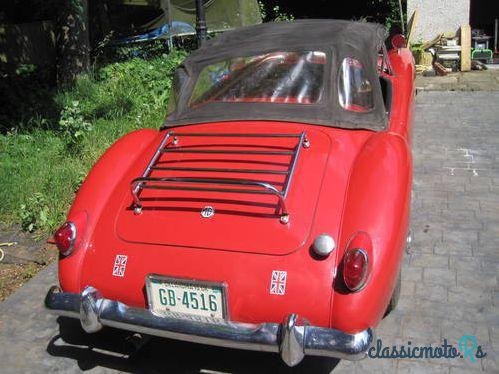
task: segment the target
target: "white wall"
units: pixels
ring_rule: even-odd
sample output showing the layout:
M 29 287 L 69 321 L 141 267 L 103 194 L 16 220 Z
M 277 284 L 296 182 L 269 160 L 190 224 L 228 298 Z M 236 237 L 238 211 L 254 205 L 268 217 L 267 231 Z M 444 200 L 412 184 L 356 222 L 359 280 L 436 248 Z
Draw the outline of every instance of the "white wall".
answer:
M 407 0 L 407 10 L 408 18 L 410 18 L 415 10 L 418 9 L 419 15 L 412 41 L 416 42 L 420 40 L 431 40 L 440 33 L 449 31 L 456 32 L 462 25 L 469 24 L 470 12 L 470 0 Z

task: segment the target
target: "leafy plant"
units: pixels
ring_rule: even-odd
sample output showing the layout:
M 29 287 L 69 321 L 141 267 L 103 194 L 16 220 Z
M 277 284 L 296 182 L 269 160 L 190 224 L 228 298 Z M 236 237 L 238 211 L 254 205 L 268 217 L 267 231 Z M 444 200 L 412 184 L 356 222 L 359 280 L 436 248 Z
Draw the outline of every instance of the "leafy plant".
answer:
M 274 22 L 283 22 L 290 21 L 294 20 L 294 16 L 283 11 L 282 11 L 278 5 L 277 5 L 273 7 L 274 18 Z
M 67 142 L 68 146 L 71 150 L 77 150 L 85 133 L 89 132 L 92 128 L 92 125 L 84 119 L 79 101 L 73 101 L 70 105 L 66 106 L 61 112 L 61 115 L 59 121 L 59 126 L 61 131 Z
M 37 69 L 36 65 L 30 64 L 22 64 L 17 67 L 16 72 L 15 70 L 16 75 L 21 76 L 29 75 L 35 72 Z
M 23 280 L 28 280 L 35 276 L 38 272 L 40 270 L 38 265 L 34 263 L 29 263 L 27 264 L 22 266 L 22 270 L 21 274 L 20 274 Z
M 366 5 L 368 17 L 366 17 L 369 21 L 373 20 L 382 23 L 390 30 L 394 27 L 400 27 L 401 18 L 400 17 L 399 0 L 369 0 Z
M 267 12 L 265 4 L 261 1 L 258 1 L 259 9 L 262 19 L 262 20 L 266 20 L 267 16 Z
M 22 228 L 27 231 L 32 232 L 38 228 L 47 226 L 49 223 L 49 208 L 46 200 L 43 194 L 37 192 L 33 194 L 33 196 L 29 197 L 26 202 L 20 205 L 19 214 Z
M 280 22 L 291 21 L 295 19 L 294 15 L 288 13 L 281 9 L 280 5 L 274 5 L 272 8 L 272 5 L 267 3 L 267 5 L 262 1 L 258 1 L 259 8 L 262 19 L 266 22 Z

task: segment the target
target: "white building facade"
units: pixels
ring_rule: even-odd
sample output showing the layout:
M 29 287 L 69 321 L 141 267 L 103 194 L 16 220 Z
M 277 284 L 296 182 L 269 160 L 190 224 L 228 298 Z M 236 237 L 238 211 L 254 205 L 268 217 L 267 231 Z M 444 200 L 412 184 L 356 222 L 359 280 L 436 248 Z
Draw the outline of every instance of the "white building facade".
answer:
M 468 25 L 470 22 L 470 0 L 407 0 L 407 14 L 410 18 L 416 9 L 419 14 L 412 39 L 414 42 L 431 40 L 443 32 L 457 32 L 462 25 Z

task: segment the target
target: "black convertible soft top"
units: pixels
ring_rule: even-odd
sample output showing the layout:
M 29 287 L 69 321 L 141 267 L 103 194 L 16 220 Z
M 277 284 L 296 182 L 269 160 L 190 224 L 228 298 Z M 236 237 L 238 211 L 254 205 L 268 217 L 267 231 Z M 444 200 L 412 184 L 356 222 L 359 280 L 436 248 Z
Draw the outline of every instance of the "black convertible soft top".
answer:
M 378 53 L 386 38 L 386 29 L 378 24 L 337 20 L 299 20 L 291 22 L 267 23 L 246 27 L 226 32 L 208 41 L 200 48 L 187 57 L 176 72 L 174 95 L 175 103 L 174 109 L 166 118 L 166 127 L 207 122 L 241 120 L 270 120 L 287 121 L 356 129 L 361 128 L 380 130 L 386 127 L 387 116 L 377 71 L 377 63 Z M 189 105 L 197 79 L 203 68 L 217 62 L 237 57 L 258 55 L 266 52 L 291 52 L 310 51 L 321 51 L 327 54 L 323 86 L 324 93 L 318 102 L 307 105 L 287 103 L 252 102 L 210 102 L 203 105 Z M 339 103 L 338 84 L 338 74 L 341 62 L 349 56 L 361 61 L 364 66 L 366 76 L 372 85 L 374 109 L 364 113 L 353 112 L 343 109 Z

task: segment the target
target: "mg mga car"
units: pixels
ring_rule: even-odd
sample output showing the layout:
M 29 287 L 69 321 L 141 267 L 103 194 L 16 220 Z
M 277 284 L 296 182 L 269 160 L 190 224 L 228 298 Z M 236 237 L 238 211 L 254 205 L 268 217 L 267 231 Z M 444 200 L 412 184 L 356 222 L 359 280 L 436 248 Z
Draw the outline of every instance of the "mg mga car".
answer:
M 276 352 L 289 367 L 299 364 L 305 356 L 323 356 L 351 360 L 363 358 L 373 342 L 376 326 L 394 305 L 398 295 L 401 263 L 408 233 L 412 176 L 411 139 L 414 69 L 412 55 L 398 36 L 387 49 L 385 28 L 377 24 L 329 20 L 306 20 L 253 26 L 226 32 L 210 40 L 184 60 L 176 72 L 164 126 L 159 129 L 140 129 L 121 138 L 104 153 L 80 187 L 65 222 L 54 235 L 59 251 L 59 285 L 49 289 L 45 306 L 56 314 L 79 319 L 84 330 L 90 334 L 107 326 L 147 335 L 245 350 Z

